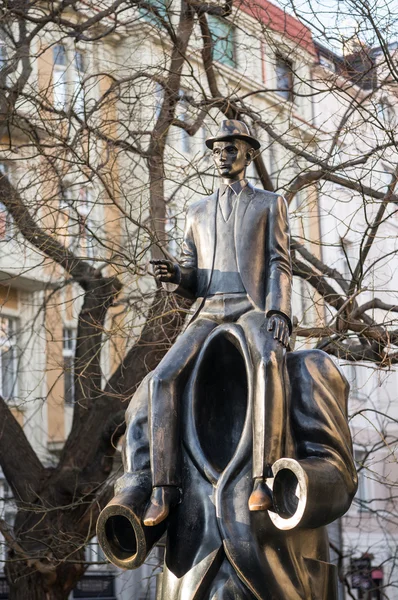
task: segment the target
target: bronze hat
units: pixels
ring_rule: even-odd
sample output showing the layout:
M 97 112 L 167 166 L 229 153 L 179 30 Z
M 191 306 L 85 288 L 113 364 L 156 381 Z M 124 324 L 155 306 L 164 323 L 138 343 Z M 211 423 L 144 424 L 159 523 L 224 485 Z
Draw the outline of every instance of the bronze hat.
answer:
M 259 141 L 250 135 L 249 129 L 244 122 L 230 119 L 222 121 L 220 128 L 216 137 L 208 138 L 205 143 L 208 148 L 212 149 L 215 141 L 223 141 L 236 138 L 244 140 L 255 149 L 259 149 L 261 145 Z

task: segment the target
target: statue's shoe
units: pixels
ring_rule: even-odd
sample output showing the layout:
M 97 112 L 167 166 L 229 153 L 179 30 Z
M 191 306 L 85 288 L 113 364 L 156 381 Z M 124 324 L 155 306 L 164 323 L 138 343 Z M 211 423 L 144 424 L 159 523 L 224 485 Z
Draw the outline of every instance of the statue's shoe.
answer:
M 256 479 L 254 483 L 253 490 L 249 498 L 248 505 L 250 511 L 258 511 L 273 510 L 273 498 L 271 490 L 263 479 Z
M 154 487 L 152 493 L 144 518 L 144 525 L 149 526 L 154 526 L 162 522 L 169 514 L 171 508 L 179 503 L 181 498 L 180 488 L 174 486 L 161 486 L 157 487 Z

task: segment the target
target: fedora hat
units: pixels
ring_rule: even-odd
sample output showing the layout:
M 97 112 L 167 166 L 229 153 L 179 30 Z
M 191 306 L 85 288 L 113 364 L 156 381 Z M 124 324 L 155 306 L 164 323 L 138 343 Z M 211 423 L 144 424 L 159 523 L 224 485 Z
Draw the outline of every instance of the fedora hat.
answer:
M 215 142 L 220 141 L 224 141 L 237 138 L 245 141 L 255 149 L 259 149 L 261 145 L 259 141 L 250 135 L 247 125 L 243 121 L 229 119 L 222 121 L 220 128 L 216 136 L 208 138 L 205 143 L 208 148 L 212 149 Z

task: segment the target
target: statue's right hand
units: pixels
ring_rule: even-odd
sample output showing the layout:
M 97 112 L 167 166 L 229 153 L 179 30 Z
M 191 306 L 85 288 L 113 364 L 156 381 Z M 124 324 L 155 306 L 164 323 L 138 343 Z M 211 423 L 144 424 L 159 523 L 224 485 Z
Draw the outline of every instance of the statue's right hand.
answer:
M 174 282 L 176 275 L 177 270 L 175 265 L 172 261 L 165 259 L 154 259 L 149 261 L 154 267 L 154 274 L 157 280 L 163 282 L 170 283 Z

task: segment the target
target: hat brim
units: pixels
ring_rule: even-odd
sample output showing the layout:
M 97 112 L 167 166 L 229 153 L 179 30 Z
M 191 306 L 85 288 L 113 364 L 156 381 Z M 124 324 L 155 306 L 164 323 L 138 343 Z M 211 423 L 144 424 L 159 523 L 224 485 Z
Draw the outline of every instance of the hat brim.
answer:
M 260 142 L 256 139 L 248 135 L 240 134 L 230 134 L 232 135 L 219 136 L 221 137 L 208 138 L 205 143 L 208 148 L 212 149 L 215 142 L 231 140 L 232 139 L 240 139 L 246 142 L 250 145 L 257 151 L 261 146 Z

